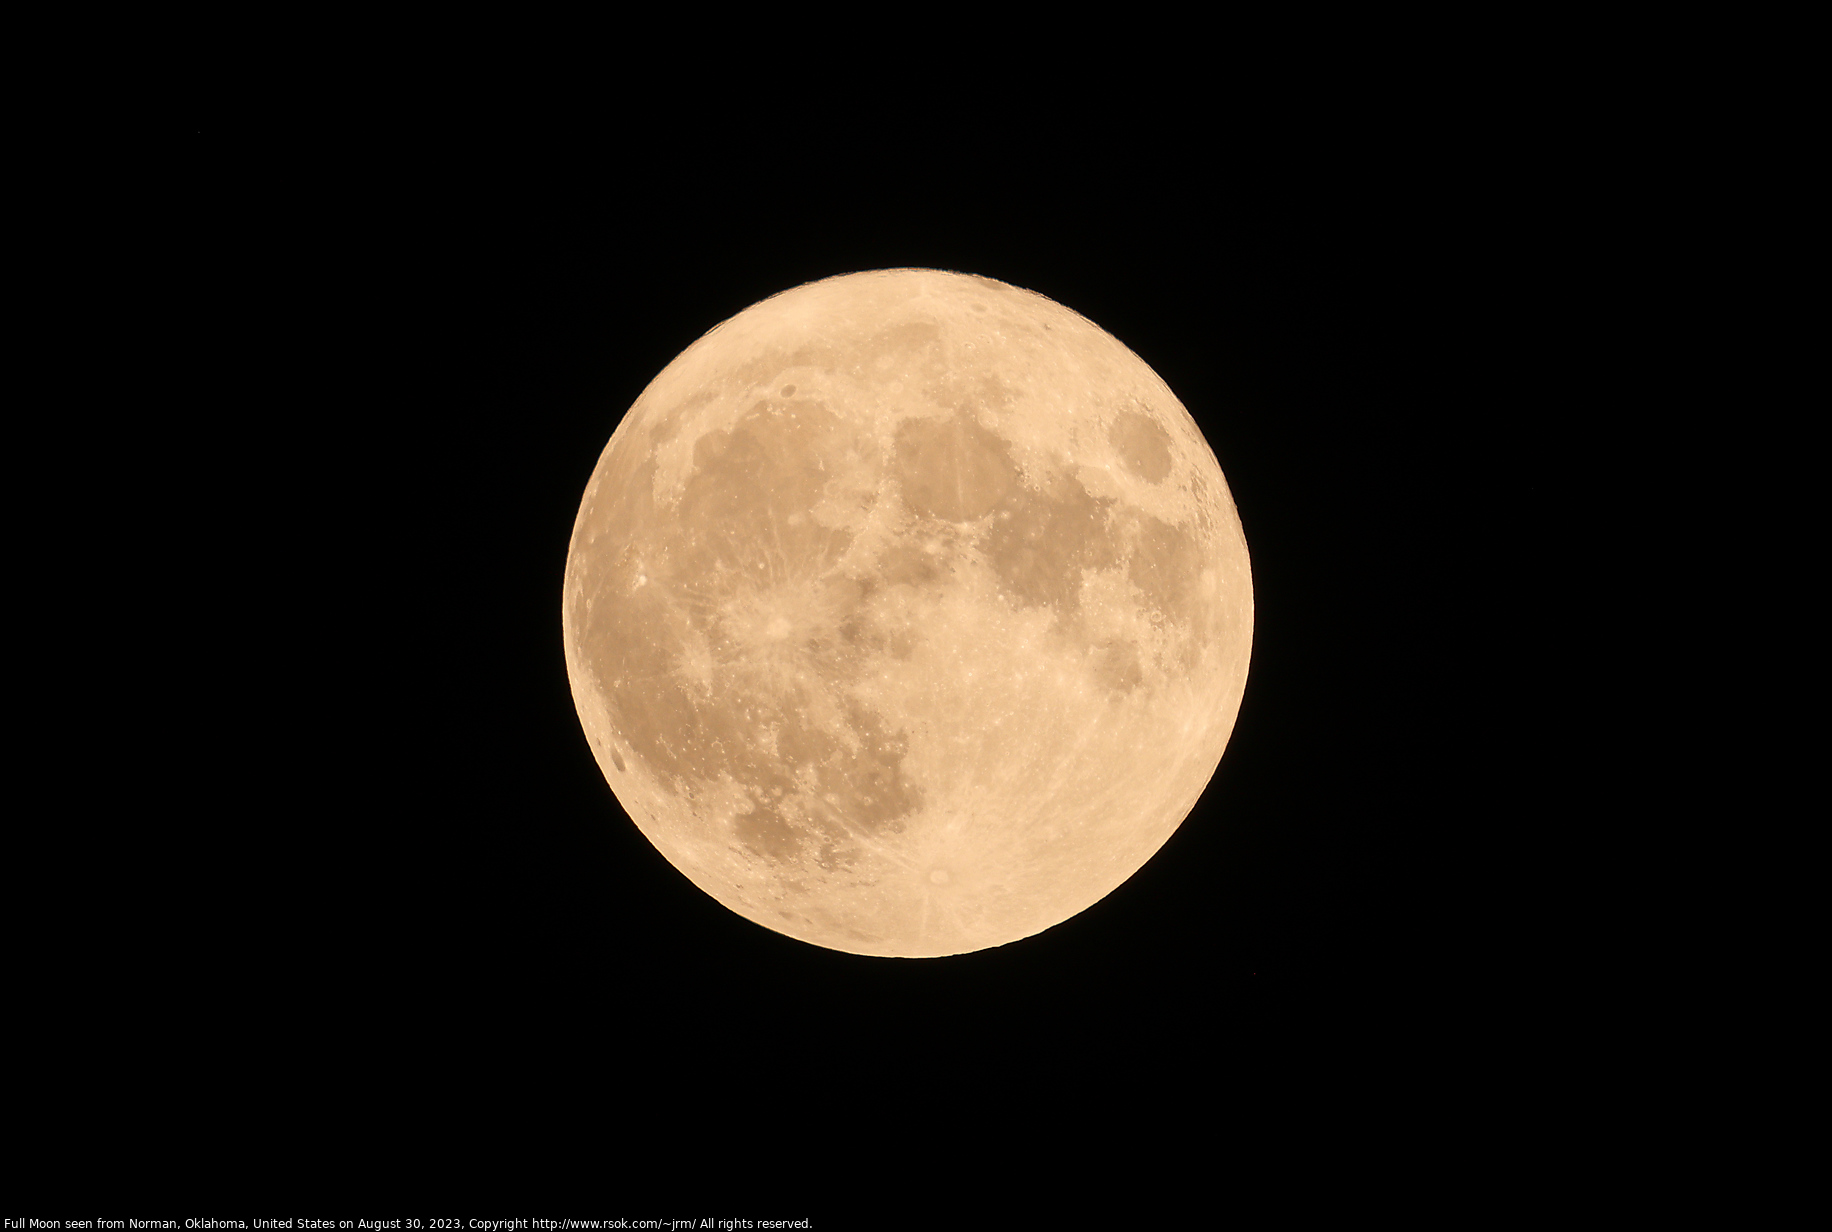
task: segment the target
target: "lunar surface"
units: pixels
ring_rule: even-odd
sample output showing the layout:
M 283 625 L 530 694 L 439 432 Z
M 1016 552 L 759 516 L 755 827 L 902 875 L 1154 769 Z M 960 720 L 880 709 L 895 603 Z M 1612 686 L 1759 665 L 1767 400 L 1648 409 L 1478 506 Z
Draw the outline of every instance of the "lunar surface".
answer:
M 1098 326 L 1044 297 L 982 276 L 901 268 L 844 275 L 782 292 L 712 329 L 657 376 L 618 425 L 584 490 L 563 584 L 563 646 L 583 731 L 618 800 L 654 846 L 698 887 L 748 920 L 815 945 L 866 955 L 924 957 L 964 953 L 1032 936 L 1088 908 L 1136 872 L 1183 822 L 1217 767 L 1238 712 L 1248 668 L 1253 612 L 1248 549 L 1216 457 L 1182 403 L 1144 362 Z

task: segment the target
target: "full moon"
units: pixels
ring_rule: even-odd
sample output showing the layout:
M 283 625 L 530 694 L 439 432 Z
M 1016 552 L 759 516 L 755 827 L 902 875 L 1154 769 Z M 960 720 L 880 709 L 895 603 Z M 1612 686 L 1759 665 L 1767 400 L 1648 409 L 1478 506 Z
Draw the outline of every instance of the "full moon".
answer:
M 1093 905 L 1139 870 L 1186 818 L 1218 766 L 1238 712 L 1249 665 L 1253 612 L 1249 557 L 1238 516 L 1215 455 L 1183 404 L 1141 358 L 1090 321 L 1040 295 L 987 278 L 926 268 L 841 275 L 781 292 L 713 328 L 654 378 L 615 429 L 586 487 L 570 541 L 562 600 L 565 661 L 583 732 L 618 801 L 666 860 L 713 898 L 754 923 L 815 945 L 863 955 L 935 958 L 1006 944 L 1044 931 Z

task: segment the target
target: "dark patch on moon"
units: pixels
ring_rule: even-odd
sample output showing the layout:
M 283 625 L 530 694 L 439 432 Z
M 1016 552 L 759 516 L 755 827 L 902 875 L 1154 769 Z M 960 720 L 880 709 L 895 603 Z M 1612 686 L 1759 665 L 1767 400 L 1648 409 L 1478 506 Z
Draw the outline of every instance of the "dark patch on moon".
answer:
M 667 411 L 654 415 L 650 421 L 650 434 L 649 451 L 667 442 L 677 435 L 690 413 L 711 402 L 716 394 L 715 390 L 705 389 L 685 398 Z M 625 451 L 638 460 L 647 460 L 642 449 L 632 447 Z
M 876 559 L 874 575 L 870 582 L 874 587 L 905 585 L 915 587 L 923 587 L 941 582 L 944 571 L 941 561 L 933 554 L 909 543 L 892 543 Z
M 822 528 L 806 516 L 819 500 L 844 455 L 851 436 L 835 415 L 816 404 L 797 404 L 792 413 L 760 403 L 729 429 L 707 433 L 694 444 L 694 466 L 671 525 L 656 533 L 678 543 L 683 554 L 679 575 L 703 579 L 705 570 L 721 568 L 751 571 L 760 563 L 780 569 L 815 567 L 844 551 L 845 543 L 832 541 L 845 533 Z M 759 560 L 767 544 L 769 560 Z
M 854 444 L 849 430 L 816 402 L 785 407 L 759 403 L 728 430 L 712 432 L 695 442 L 694 465 L 676 509 L 651 506 L 652 460 L 624 474 L 608 513 L 627 540 L 621 553 L 595 552 L 581 588 L 593 603 L 574 605 L 584 663 L 601 683 L 615 728 L 637 758 L 679 795 L 692 795 L 728 777 L 743 787 L 751 805 L 731 819 L 734 835 L 749 851 L 772 861 L 794 861 L 818 849 L 843 862 L 858 833 L 884 833 L 922 806 L 920 790 L 904 773 L 905 738 L 844 693 L 863 656 L 846 637 L 867 594 L 864 584 L 837 571 L 851 537 L 809 517 Z M 733 636 L 756 610 L 793 614 L 795 635 L 751 637 Z
M 1048 605 L 1065 619 L 1078 609 L 1083 570 L 1111 566 L 1117 559 L 1106 512 L 1110 501 L 1093 496 L 1079 482 L 1053 471 L 1039 491 L 1018 487 L 1001 504 L 986 535 L 984 544 L 989 562 L 1007 592 L 1025 606 Z
M 752 808 L 733 819 L 738 840 L 757 855 L 776 861 L 797 860 L 812 853 L 827 863 L 849 864 L 858 835 L 882 836 L 900 831 L 900 821 L 922 808 L 923 794 L 902 772 L 908 742 L 872 711 L 848 699 L 845 704 L 845 732 L 809 725 L 804 714 L 793 706 L 773 709 L 774 749 L 752 742 L 741 748 L 731 767 L 735 778 L 751 790 Z
M 1137 645 L 1128 641 L 1115 641 L 1096 648 L 1090 664 L 1091 673 L 1098 684 L 1115 693 L 1130 694 L 1144 681 L 1141 657 Z
M 1189 531 L 1137 511 L 1128 511 L 1129 522 L 1128 537 L 1133 543 L 1128 564 L 1128 578 L 1142 591 L 1149 607 L 1164 618 L 1188 629 L 1197 614 L 1200 602 L 1199 585 L 1204 561 L 1196 537 Z
M 795 824 L 779 810 L 773 802 L 759 802 L 751 811 L 738 814 L 733 821 L 734 830 L 740 842 L 753 853 L 773 861 L 786 862 L 794 860 L 802 846 Z
M 1010 457 L 1007 442 L 963 413 L 943 419 L 909 419 L 898 427 L 894 462 L 905 504 L 914 514 L 958 523 L 976 520 L 991 512 L 1018 483 L 1019 469 Z
M 1110 427 L 1108 436 L 1126 468 L 1139 478 L 1151 483 L 1159 483 L 1170 474 L 1172 462 L 1171 437 L 1153 417 L 1130 410 L 1119 415 Z

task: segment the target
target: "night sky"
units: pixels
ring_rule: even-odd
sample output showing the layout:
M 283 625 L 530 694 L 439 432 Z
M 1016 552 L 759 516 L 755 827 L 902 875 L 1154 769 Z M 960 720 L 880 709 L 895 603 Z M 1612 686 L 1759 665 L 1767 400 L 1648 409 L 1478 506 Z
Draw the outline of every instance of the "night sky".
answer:
M 1160 1134 L 1171 1111 L 1401 1071 L 1466 1027 L 1499 958 L 1479 912 L 1536 806 L 1520 736 L 1559 691 L 1530 636 L 1549 566 L 1535 535 L 1557 493 L 1535 461 L 1544 398 L 1533 357 L 1561 340 L 1538 310 L 1557 247 L 1507 179 L 1451 138 L 1409 142 L 1346 118 L 1275 135 L 1250 120 L 1162 138 L 1129 119 L 998 120 L 944 133 L 862 111 L 785 138 L 766 116 L 701 127 L 629 117 L 559 129 L 517 121 L 250 129 L 227 118 L 172 131 L 148 157 L 158 189 L 150 276 L 173 330 L 178 432 L 201 451 L 158 515 L 183 531 L 165 575 L 193 598 L 175 618 L 157 695 L 185 699 L 148 724 L 185 753 L 156 759 L 145 781 L 147 828 L 110 842 L 106 895 L 40 946 L 42 988 L 101 1004 L 224 1009 L 107 1053 L 122 1083 L 230 1085 L 231 1057 L 252 1106 L 329 1090 L 454 1109 L 578 1097 L 615 1119 L 638 1106 L 711 1133 L 732 1108 L 778 1109 L 867 1155 L 942 1121 L 962 1144 L 1094 1117 Z M 1192 816 L 1137 875 L 1100 903 L 1039 936 L 951 960 L 889 961 L 816 949 L 732 915 L 670 867 L 621 812 L 575 720 L 560 644 L 560 580 L 579 495 L 620 416 L 654 375 L 706 330 L 772 293 L 835 273 L 922 265 L 978 273 L 1041 293 L 1095 321 L 1149 362 L 1199 422 L 1222 465 L 1252 551 L 1257 625 L 1244 706 L 1219 770 Z M 788 1151 L 753 1123 L 749 1152 Z

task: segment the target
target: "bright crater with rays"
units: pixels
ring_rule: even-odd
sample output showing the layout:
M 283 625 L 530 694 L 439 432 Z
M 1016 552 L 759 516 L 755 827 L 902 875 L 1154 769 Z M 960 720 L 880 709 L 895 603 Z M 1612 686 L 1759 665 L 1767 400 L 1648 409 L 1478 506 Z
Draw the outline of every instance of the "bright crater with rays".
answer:
M 568 674 L 585 734 L 618 800 L 662 855 L 704 891 L 749 920 L 816 945 L 862 954 L 915 957 L 962 953 L 1031 936 L 1084 910 L 1136 872 L 1183 821 L 1215 771 L 1237 715 L 1248 667 L 1253 609 L 1247 545 L 1217 461 L 1186 409 L 1142 360 L 1092 323 L 1046 298 L 984 277 L 906 268 L 838 276 L 778 294 L 715 328 L 666 367 L 622 419 L 587 485 L 571 541 L 562 596 Z

